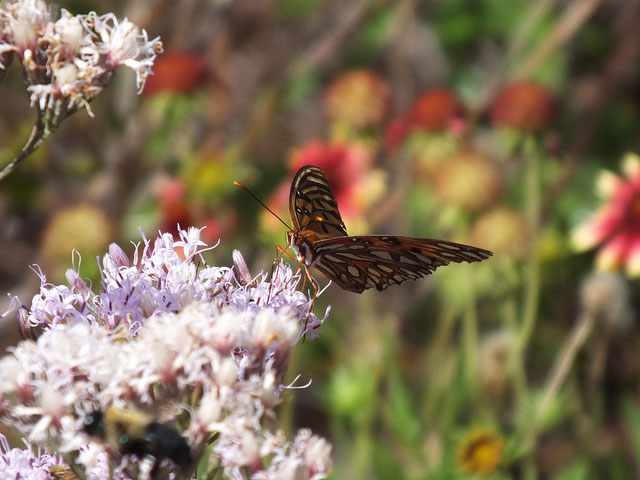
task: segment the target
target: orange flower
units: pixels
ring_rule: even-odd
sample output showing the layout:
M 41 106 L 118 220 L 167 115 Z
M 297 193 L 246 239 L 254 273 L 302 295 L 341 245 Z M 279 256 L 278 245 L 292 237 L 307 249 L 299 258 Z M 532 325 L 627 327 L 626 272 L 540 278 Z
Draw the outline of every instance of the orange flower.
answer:
M 625 268 L 629 276 L 640 276 L 640 157 L 635 154 L 627 154 L 622 161 L 622 169 L 626 178 L 622 178 L 610 172 L 605 172 L 600 175 L 597 184 L 600 195 L 607 201 L 597 212 L 593 217 L 576 228 L 572 236 L 572 243 L 577 250 L 585 250 L 601 244 L 596 260 L 597 267 L 606 270 Z
M 493 101 L 490 111 L 490 116 L 494 124 L 515 128 L 527 132 L 536 131 L 546 126 L 552 121 L 557 109 L 555 100 L 549 90 L 533 82 L 527 81 L 523 81 L 510 84 L 504 87 Z
M 193 91 L 207 83 L 211 78 L 211 74 L 206 57 L 202 55 L 187 51 L 164 53 L 156 59 L 154 70 L 154 74 L 148 78 L 144 92 L 147 96 L 163 92 L 188 93 Z
M 342 75 L 328 87 L 324 101 L 324 105 L 327 116 L 333 121 L 343 122 L 357 129 L 362 129 L 380 124 L 387 112 L 390 95 L 389 87 L 386 81 L 374 72 L 366 70 L 356 70 Z

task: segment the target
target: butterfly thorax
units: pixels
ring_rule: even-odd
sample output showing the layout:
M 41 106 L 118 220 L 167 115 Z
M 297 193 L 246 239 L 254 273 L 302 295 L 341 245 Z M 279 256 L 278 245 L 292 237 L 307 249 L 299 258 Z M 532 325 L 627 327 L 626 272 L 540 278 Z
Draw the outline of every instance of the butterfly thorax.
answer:
M 310 266 L 315 262 L 316 257 L 316 253 L 313 247 L 313 243 L 323 238 L 319 233 L 306 229 L 297 232 L 291 231 L 287 232 L 287 239 L 288 243 L 296 253 L 298 260 L 305 263 L 305 265 Z

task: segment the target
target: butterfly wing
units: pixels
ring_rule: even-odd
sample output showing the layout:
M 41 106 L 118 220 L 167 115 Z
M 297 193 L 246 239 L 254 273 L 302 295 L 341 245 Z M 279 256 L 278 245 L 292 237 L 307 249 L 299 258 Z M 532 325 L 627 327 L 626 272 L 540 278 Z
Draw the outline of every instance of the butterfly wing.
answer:
M 492 257 L 492 252 L 476 247 L 440 240 L 382 235 L 380 236 L 359 236 L 328 238 L 316 241 L 313 246 L 315 251 L 315 260 L 313 265 L 321 271 L 330 279 L 346 290 L 360 293 L 369 288 L 383 290 L 393 284 L 399 284 L 407 280 L 414 280 L 431 273 L 438 267 L 454 262 L 476 262 Z
M 322 238 L 347 236 L 346 228 L 339 213 L 336 201 L 332 193 L 326 176 L 320 168 L 310 165 L 301 168 L 296 175 L 291 186 L 289 207 L 295 233 L 301 230 L 310 230 L 318 234 Z

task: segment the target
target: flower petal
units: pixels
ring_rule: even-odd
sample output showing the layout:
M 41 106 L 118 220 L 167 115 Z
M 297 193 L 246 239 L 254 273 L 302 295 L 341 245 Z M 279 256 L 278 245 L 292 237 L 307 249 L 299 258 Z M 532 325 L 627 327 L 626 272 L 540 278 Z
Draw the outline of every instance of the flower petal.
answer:
M 601 198 L 610 198 L 616 191 L 624 182 L 620 177 L 612 172 L 606 170 L 601 172 L 598 176 L 596 180 L 596 190 L 598 194 Z
M 614 237 L 603 246 L 598 253 L 596 260 L 596 267 L 601 270 L 614 270 L 621 267 L 627 257 L 632 240 L 632 238 L 629 234 L 625 232 Z
M 631 179 L 640 173 L 640 155 L 633 153 L 627 153 L 623 158 L 621 163 L 622 169 L 626 177 Z
M 626 262 L 626 272 L 629 277 L 640 277 L 640 236 L 636 235 L 632 240 L 632 242 L 629 248 L 628 254 Z

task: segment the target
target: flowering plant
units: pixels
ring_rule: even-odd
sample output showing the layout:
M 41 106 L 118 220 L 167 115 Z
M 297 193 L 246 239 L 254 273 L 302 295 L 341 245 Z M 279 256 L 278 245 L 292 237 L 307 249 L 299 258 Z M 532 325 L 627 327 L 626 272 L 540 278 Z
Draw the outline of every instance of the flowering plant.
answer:
M 275 416 L 274 408 L 282 402 L 281 391 L 296 386 L 281 384 L 294 345 L 305 335 L 312 340 L 323 321 L 310 311 L 311 299 L 296 289 L 301 276 L 284 263 L 278 264 L 270 281 L 264 272 L 252 277 L 239 251 L 234 252 L 234 268 L 209 266 L 201 254 L 210 248 L 200 239 L 201 229 L 180 230 L 177 242 L 170 234 L 160 234 L 153 242 L 145 238 L 137 247 L 132 260 L 114 243 L 102 260 L 101 293 L 94 292 L 72 269 L 67 272 L 68 285 L 50 285 L 41 272 L 41 292 L 33 298 L 31 306 L 19 305 L 18 316 L 22 331 L 36 340 L 22 342 L 0 361 L 0 397 L 2 421 L 17 428 L 33 442 L 65 455 L 77 452 L 76 461 L 91 478 L 109 478 L 110 471 L 125 479 L 135 474 L 138 467 L 132 459 L 87 436 L 84 427 L 91 412 L 115 405 L 136 406 L 164 423 L 183 419 L 182 434 L 195 458 L 207 456 L 208 470 L 221 469 L 232 478 L 280 478 L 286 474 L 302 478 L 324 479 L 330 468 L 330 446 L 326 441 L 302 429 L 290 443 L 281 431 L 271 432 L 264 425 L 264 420 Z
M 31 105 L 37 109 L 38 118 L 30 138 L 20 154 L 0 172 L 0 180 L 9 174 L 18 162 L 35 150 L 39 144 L 58 128 L 64 119 L 83 106 L 92 115 L 89 104 L 108 84 L 116 69 L 123 64 L 135 71 L 138 92 L 142 91 L 157 54 L 162 52 L 162 44 L 159 37 L 149 40 L 147 32 L 126 19 L 120 22 L 112 12 L 101 16 L 94 12 L 84 15 L 74 15 L 62 8 L 59 20 L 53 20 L 51 10 L 43 0 L 14 0 L 0 4 L 0 74 L 4 73 L 16 55 L 20 63 L 30 96 Z

